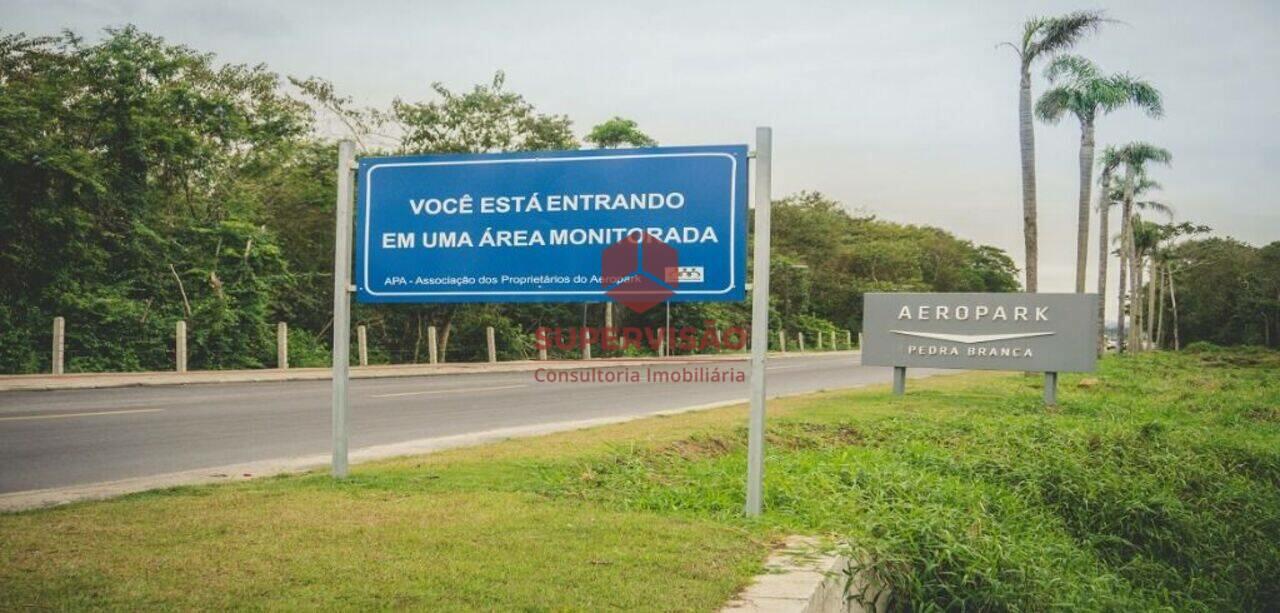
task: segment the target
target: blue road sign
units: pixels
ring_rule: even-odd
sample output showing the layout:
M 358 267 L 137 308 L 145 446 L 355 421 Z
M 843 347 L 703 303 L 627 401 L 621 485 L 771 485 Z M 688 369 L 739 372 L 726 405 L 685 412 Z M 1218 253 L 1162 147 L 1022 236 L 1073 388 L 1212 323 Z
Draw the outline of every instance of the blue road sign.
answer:
M 363 159 L 359 162 L 355 275 L 358 301 L 367 302 L 575 302 L 607 300 L 608 279 L 602 278 L 602 255 L 607 247 L 629 236 L 650 235 L 676 249 L 680 268 L 670 301 L 737 301 L 745 297 L 747 147 L 740 145 L 468 155 L 438 155 Z

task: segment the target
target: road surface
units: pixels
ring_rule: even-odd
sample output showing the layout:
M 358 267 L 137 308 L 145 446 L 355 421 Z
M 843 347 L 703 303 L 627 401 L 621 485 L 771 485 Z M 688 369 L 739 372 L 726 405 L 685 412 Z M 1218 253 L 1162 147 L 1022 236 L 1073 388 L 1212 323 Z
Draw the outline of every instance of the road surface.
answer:
M 327 380 L 284 382 L 235 383 L 83 390 L 0 392 L 0 493 L 78 485 L 327 452 L 330 448 L 330 384 Z M 504 372 L 356 380 L 350 382 L 350 449 L 529 425 L 644 414 L 747 397 L 747 383 L 655 383 L 646 381 L 652 373 L 716 368 L 722 374 L 749 370 L 745 361 L 630 367 L 641 382 L 546 382 L 538 372 Z M 891 381 L 891 369 L 860 366 L 856 354 L 842 353 L 770 360 L 767 392 L 771 396 Z

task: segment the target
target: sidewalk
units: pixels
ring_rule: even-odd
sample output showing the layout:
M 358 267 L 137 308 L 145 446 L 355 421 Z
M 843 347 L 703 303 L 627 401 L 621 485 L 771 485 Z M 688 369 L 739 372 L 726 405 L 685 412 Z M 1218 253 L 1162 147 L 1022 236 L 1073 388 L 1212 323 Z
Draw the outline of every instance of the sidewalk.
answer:
M 11 375 L 0 375 L 0 392 L 106 388 L 121 387 L 256 382 L 330 380 L 332 373 L 331 367 L 318 368 L 194 371 L 183 373 L 164 371 L 113 373 L 95 373 Z M 512 361 L 493 363 L 462 363 L 352 366 L 349 374 L 353 379 L 534 371 L 540 369 L 567 370 L 594 367 L 622 367 L 667 364 L 684 364 L 706 362 L 749 361 L 749 353 L 679 356 L 668 358 L 598 358 L 587 360 Z M 858 355 L 859 351 L 823 351 L 800 353 L 770 353 L 770 358 L 784 358 L 841 355 Z

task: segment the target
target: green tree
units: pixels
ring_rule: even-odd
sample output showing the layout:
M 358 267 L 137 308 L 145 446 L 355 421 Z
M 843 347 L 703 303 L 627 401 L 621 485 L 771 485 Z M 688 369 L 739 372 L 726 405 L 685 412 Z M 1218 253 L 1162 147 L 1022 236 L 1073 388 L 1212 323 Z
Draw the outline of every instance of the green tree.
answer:
M 650 147 L 658 145 L 656 141 L 639 130 L 638 124 L 633 120 L 616 116 L 592 128 L 591 132 L 584 138 L 585 141 L 594 145 L 599 148 L 615 148 L 624 145 L 635 147 Z
M 1031 68 L 1038 59 L 1060 53 L 1072 47 L 1084 36 L 1097 30 L 1107 20 L 1100 11 L 1079 11 L 1056 17 L 1037 17 L 1025 21 L 1022 35 L 1018 43 L 1003 43 L 1014 49 L 1019 59 L 1019 127 L 1024 231 L 1026 291 L 1035 293 L 1038 289 L 1038 242 L 1034 130 L 1031 79 Z
M 1055 58 L 1046 69 L 1046 78 L 1055 86 L 1044 93 L 1036 104 L 1036 113 L 1043 122 L 1056 123 L 1068 112 L 1079 120 L 1081 135 L 1079 158 L 1079 187 L 1076 265 L 1076 293 L 1085 292 L 1092 177 L 1094 161 L 1096 118 L 1128 105 L 1140 107 L 1151 117 L 1158 118 L 1164 113 L 1160 93 L 1146 81 L 1123 74 L 1104 75 L 1094 63 L 1080 56 L 1066 55 Z
M 264 68 L 216 64 L 212 57 L 127 27 L 107 30 L 103 40 L 89 46 L 73 35 L 36 38 L 8 34 L 0 42 L 0 111 L 8 119 L 0 140 L 0 303 L 6 324 L 24 332 L 7 333 L 22 349 L 3 352 L 0 369 L 12 372 L 46 368 L 48 319 L 57 314 L 68 317 L 68 370 L 170 368 L 173 322 L 185 318 L 192 324 L 191 363 L 193 367 L 254 366 L 267 359 L 268 321 L 277 288 L 288 278 L 288 264 L 270 232 L 248 222 L 261 207 L 260 188 L 274 167 L 310 130 L 307 107 L 280 93 L 278 77 Z
M 489 153 L 493 152 L 576 149 L 578 144 L 573 134 L 571 121 L 566 116 L 541 113 L 521 95 L 505 89 L 505 74 L 499 71 L 488 84 L 475 85 L 470 91 L 456 92 L 439 83 L 431 85 L 437 99 L 423 102 L 409 102 L 399 98 L 394 100 L 389 111 L 374 114 L 395 126 L 402 135 L 398 151 L 406 153 Z M 522 325 L 529 321 L 518 305 L 506 305 L 500 308 L 464 305 L 427 306 L 411 305 L 393 305 L 388 308 L 361 311 L 361 317 L 388 319 L 378 323 L 377 329 L 393 330 L 381 339 L 385 344 L 402 346 L 403 356 L 417 356 L 424 340 L 422 323 L 424 319 L 440 326 L 440 353 L 442 357 L 448 354 L 456 323 L 464 326 L 462 334 L 472 336 L 486 325 L 504 329 L 509 320 Z M 573 321 L 571 307 L 559 304 L 562 321 Z M 403 338 L 413 338 L 412 347 L 403 347 Z M 479 314 L 487 315 L 489 324 L 482 324 Z M 460 355 L 468 355 L 468 347 L 463 347 Z
M 566 116 L 539 113 L 522 95 L 505 90 L 505 74 L 499 70 L 488 84 L 476 85 L 468 92 L 454 92 L 438 82 L 430 86 L 439 99 L 427 102 L 408 102 L 398 97 L 384 116 L 401 130 L 400 151 L 426 153 L 476 153 L 574 149 L 578 146 L 572 131 L 572 123 Z

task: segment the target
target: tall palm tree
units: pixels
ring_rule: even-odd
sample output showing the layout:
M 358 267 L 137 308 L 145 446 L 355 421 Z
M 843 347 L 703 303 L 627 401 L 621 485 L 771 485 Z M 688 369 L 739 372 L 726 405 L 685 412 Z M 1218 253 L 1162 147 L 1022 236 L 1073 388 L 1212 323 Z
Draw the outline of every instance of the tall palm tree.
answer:
M 1062 52 L 1071 47 L 1085 35 L 1096 30 L 1107 20 L 1101 11 L 1078 11 L 1057 17 L 1038 17 L 1027 20 L 1019 43 L 1003 43 L 1014 49 L 1019 57 L 1020 82 L 1019 121 L 1023 206 L 1026 282 L 1026 292 L 1036 292 L 1038 287 L 1038 245 L 1034 135 L 1031 83 L 1031 68 L 1036 60 Z
M 1120 256 L 1120 278 L 1118 300 L 1118 347 L 1123 345 L 1126 336 L 1125 315 L 1125 293 L 1127 281 L 1130 277 L 1128 261 L 1125 257 L 1125 237 L 1127 233 L 1122 231 L 1114 240 L 1122 246 L 1114 252 L 1108 252 L 1109 231 L 1108 214 L 1112 207 L 1124 204 L 1126 197 L 1126 178 L 1115 174 L 1124 161 L 1118 148 L 1106 147 L 1101 158 L 1102 177 L 1107 186 L 1100 189 L 1098 206 L 1100 223 L 1098 292 L 1099 296 L 1099 321 L 1104 322 L 1109 254 L 1114 253 Z M 1137 199 L 1153 191 L 1162 189 L 1162 185 L 1148 177 L 1144 168 L 1138 174 L 1132 186 L 1132 210 L 1149 210 L 1168 215 L 1172 215 L 1172 208 L 1158 201 Z M 1100 333 L 1100 343 L 1105 343 L 1105 331 Z
M 1114 174 L 1122 162 L 1115 147 L 1108 146 L 1104 149 L 1099 162 L 1101 174 L 1098 204 L 1100 231 L 1098 277 L 1098 355 L 1102 356 L 1106 348 L 1105 307 L 1108 267 L 1109 211 L 1114 204 L 1120 200 L 1120 190 Z
M 1043 93 L 1036 106 L 1036 114 L 1043 122 L 1056 123 L 1068 112 L 1080 122 L 1081 136 L 1079 155 L 1079 185 L 1076 276 L 1076 293 L 1085 292 L 1090 206 L 1095 140 L 1095 126 L 1097 118 L 1127 105 L 1133 105 L 1143 109 L 1150 117 L 1157 118 L 1163 114 L 1161 95 L 1150 83 L 1124 74 L 1104 75 L 1094 63 L 1080 56 L 1066 55 L 1055 58 L 1047 67 L 1045 77 L 1056 86 Z
M 1145 173 L 1148 164 L 1155 163 L 1167 165 L 1171 163 L 1172 157 L 1168 150 L 1143 142 L 1131 142 L 1117 149 L 1116 153 L 1125 167 L 1123 186 L 1121 236 L 1121 263 L 1120 288 L 1118 293 L 1119 309 L 1120 337 L 1124 340 L 1125 319 L 1124 306 L 1127 292 L 1126 285 L 1132 285 L 1136 292 L 1139 271 L 1136 268 L 1132 221 L 1135 204 L 1136 189 Z M 1127 339 L 1129 348 L 1136 346 L 1137 336 L 1134 326 L 1129 326 Z M 1164 206 L 1159 203 L 1143 201 L 1138 206 Z

